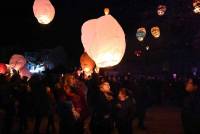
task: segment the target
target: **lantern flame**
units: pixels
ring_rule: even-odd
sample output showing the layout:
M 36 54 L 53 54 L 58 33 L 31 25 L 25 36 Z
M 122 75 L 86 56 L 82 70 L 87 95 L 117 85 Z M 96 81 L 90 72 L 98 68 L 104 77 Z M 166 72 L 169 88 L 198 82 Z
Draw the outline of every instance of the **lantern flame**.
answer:
M 108 15 L 110 11 L 109 8 L 105 8 L 104 10 L 104 14 L 107 15 Z

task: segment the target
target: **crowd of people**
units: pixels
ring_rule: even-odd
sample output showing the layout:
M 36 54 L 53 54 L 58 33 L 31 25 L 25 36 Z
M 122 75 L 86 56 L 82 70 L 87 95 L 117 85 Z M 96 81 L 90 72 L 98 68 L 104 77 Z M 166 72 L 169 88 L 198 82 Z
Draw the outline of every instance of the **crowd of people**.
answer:
M 90 78 L 86 80 L 74 73 L 69 73 L 62 75 L 58 75 L 54 76 L 49 74 L 43 76 L 39 75 L 33 75 L 29 80 L 25 77 L 21 78 L 17 72 L 12 77 L 9 75 L 0 75 L 0 133 L 5 134 L 111 134 L 113 130 L 117 130 L 119 134 L 133 134 L 132 121 L 137 118 L 138 120 L 138 127 L 141 129 L 145 129 L 145 114 L 148 108 L 153 105 L 168 105 L 172 104 L 178 106 L 183 107 L 182 114 L 183 126 L 186 134 L 199 134 L 200 122 L 200 103 L 199 84 L 196 79 L 189 79 L 186 85 L 186 90 L 189 94 L 188 96 L 184 89 L 184 81 L 170 80 L 165 81 L 153 78 L 149 79 L 134 79 L 130 76 L 126 75 L 122 77 L 113 76 L 109 77 L 102 76 L 95 74 Z

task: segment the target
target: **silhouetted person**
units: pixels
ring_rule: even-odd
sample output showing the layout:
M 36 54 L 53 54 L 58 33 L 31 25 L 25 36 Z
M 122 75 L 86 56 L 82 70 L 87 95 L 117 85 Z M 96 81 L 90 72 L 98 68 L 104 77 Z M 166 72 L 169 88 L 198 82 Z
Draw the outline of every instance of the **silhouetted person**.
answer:
M 200 134 L 200 97 L 199 82 L 198 80 L 194 78 L 191 78 L 187 81 L 185 89 L 188 94 L 185 98 L 184 101 L 182 112 L 182 120 L 184 131 L 185 134 Z
M 132 122 L 134 118 L 135 114 L 135 112 L 136 108 L 135 103 L 132 97 L 128 95 L 128 91 L 124 88 L 119 89 L 118 98 L 116 106 L 116 124 L 118 131 L 119 134 L 132 134 Z
M 91 123 L 91 130 L 92 134 L 111 134 L 111 133 L 113 126 L 113 97 L 112 93 L 110 89 L 110 86 L 108 82 L 102 82 L 100 85 L 98 92 L 98 93 L 94 99 L 93 101 L 95 101 L 96 105 L 93 106 L 92 116 Z

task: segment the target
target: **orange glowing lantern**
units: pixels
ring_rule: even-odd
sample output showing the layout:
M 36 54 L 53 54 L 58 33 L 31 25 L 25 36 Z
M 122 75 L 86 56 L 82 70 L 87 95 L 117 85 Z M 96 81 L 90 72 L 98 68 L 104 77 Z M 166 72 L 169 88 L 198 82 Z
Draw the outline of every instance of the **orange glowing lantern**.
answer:
M 37 19 L 39 23 L 44 24 L 49 24 L 53 19 L 55 15 L 55 10 L 53 6 L 49 0 L 35 0 L 34 4 L 33 5 L 33 10 L 34 14 Z
M 93 70 L 95 66 L 95 62 L 89 57 L 87 53 L 84 52 L 81 56 L 80 58 L 80 62 L 82 70 L 87 74 L 89 75 L 90 73 L 90 76 L 93 72 Z
M 194 13 L 199 14 L 200 14 L 200 0 L 193 0 L 193 4 L 194 10 L 193 9 Z
M 12 69 L 13 68 L 18 71 L 26 65 L 26 60 L 24 56 L 17 54 L 15 54 L 10 58 L 9 65 Z
M 110 11 L 109 8 L 105 8 L 104 11 L 105 15 L 108 15 Z
M 6 74 L 7 70 L 7 68 L 6 64 L 0 63 L 0 74 Z
M 159 5 L 157 9 L 157 13 L 159 16 L 163 16 L 165 13 L 167 9 L 168 8 L 164 5 Z
M 157 26 L 151 28 L 151 33 L 154 37 L 155 38 L 159 38 L 160 36 L 160 28 Z
M 137 31 L 136 36 L 139 41 L 143 41 L 146 35 L 146 29 L 142 27 L 142 28 L 137 29 Z
M 88 21 L 83 24 L 82 29 L 82 35 L 81 39 L 86 52 L 95 62 L 98 67 L 102 68 L 106 67 L 110 67 L 118 64 L 122 59 L 124 55 L 126 46 L 125 37 L 124 31 L 123 30 L 119 23 L 110 15 L 106 15 L 97 19 L 93 19 Z

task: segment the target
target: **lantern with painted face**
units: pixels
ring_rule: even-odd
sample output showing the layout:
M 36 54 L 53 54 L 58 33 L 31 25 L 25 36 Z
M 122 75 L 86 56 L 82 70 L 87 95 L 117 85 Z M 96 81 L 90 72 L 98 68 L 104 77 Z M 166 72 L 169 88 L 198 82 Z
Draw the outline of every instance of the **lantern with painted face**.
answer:
M 165 13 L 167 9 L 168 8 L 164 5 L 159 5 L 157 9 L 157 13 L 159 16 L 163 16 Z
M 193 0 L 193 5 L 194 11 L 193 9 L 194 13 L 199 14 L 200 14 L 200 0 Z
M 117 21 L 110 15 L 106 15 L 96 19 L 90 20 L 84 23 L 82 27 L 82 37 L 81 37 L 84 48 L 87 53 L 95 62 L 97 66 L 101 68 L 114 66 L 118 64 L 122 59 L 124 55 L 126 46 L 125 37 L 124 31 Z
M 6 64 L 2 63 L 0 63 L 0 74 L 6 74 L 7 70 L 7 68 Z
M 160 36 L 160 28 L 157 26 L 153 27 L 151 29 L 151 34 L 152 34 L 154 38 L 159 38 Z
M 142 27 L 142 28 L 137 29 L 136 36 L 136 37 L 139 41 L 143 41 L 146 35 L 146 29 Z
M 9 66 L 12 68 L 13 68 L 18 71 L 26 65 L 26 60 L 24 56 L 18 54 L 14 54 L 11 58 L 9 62 Z
M 55 10 L 53 6 L 49 0 L 35 0 L 34 4 L 33 5 L 33 10 L 34 14 L 37 19 L 39 23 L 44 24 L 49 24 L 53 19 L 55 15 Z
M 88 75 L 91 75 L 93 72 L 93 70 L 95 66 L 95 62 L 89 57 L 87 53 L 84 52 L 81 56 L 80 58 L 80 62 L 82 70 Z

